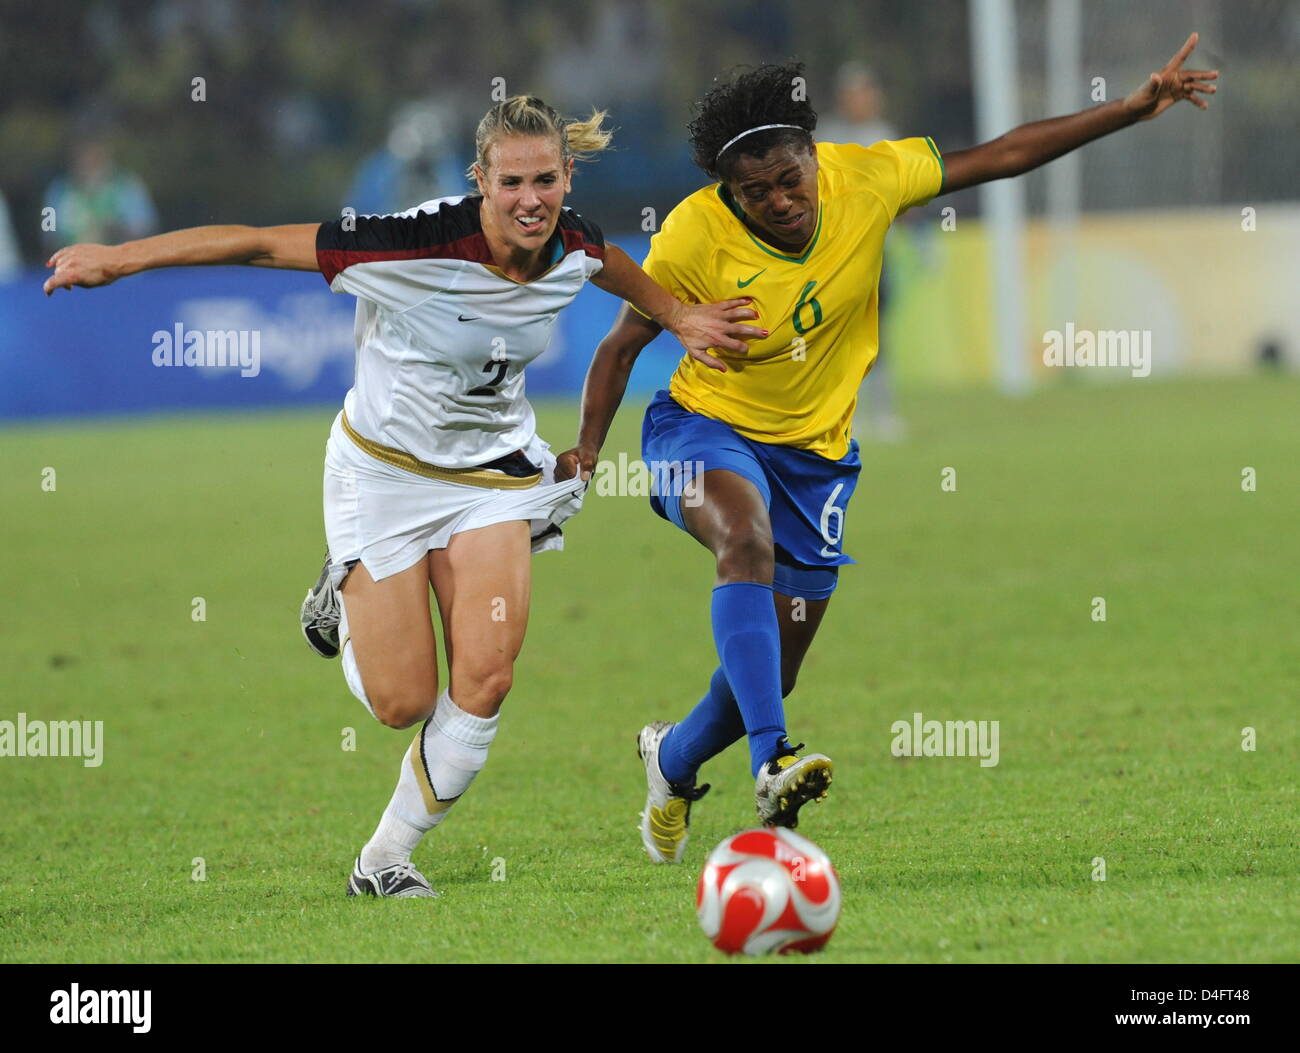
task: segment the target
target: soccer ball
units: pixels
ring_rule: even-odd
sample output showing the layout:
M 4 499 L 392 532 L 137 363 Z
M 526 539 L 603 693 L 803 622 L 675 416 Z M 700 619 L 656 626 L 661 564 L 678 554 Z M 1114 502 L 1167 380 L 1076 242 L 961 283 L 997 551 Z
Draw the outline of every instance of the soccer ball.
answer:
M 768 953 L 811 952 L 824 948 L 836 926 L 841 908 L 841 893 L 838 876 L 827 855 L 809 840 L 783 828 L 766 827 L 745 831 L 725 839 L 710 854 L 697 886 L 697 915 L 704 932 L 717 948 L 731 954 L 759 955 Z

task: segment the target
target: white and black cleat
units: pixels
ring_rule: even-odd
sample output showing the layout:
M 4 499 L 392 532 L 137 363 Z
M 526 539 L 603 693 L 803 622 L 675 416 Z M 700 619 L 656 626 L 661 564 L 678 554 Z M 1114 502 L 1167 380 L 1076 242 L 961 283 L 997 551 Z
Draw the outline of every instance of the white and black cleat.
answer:
M 660 721 L 648 725 L 641 730 L 637 738 L 638 754 L 644 765 L 647 777 L 648 791 L 645 807 L 640 816 L 640 829 L 643 845 L 652 862 L 675 864 L 682 861 L 689 834 L 690 807 L 710 789 L 709 784 L 685 786 L 669 782 L 662 774 L 658 761 L 659 747 L 674 724 Z
M 327 659 L 337 657 L 340 651 L 339 629 L 341 610 L 338 590 L 332 583 L 330 574 L 331 560 L 327 551 L 323 569 L 317 582 L 307 593 L 300 610 L 300 622 L 303 635 L 307 643 L 316 654 Z
M 360 857 L 358 857 L 348 882 L 347 896 L 363 895 L 381 898 L 435 898 L 439 895 L 411 862 L 398 863 L 369 874 L 363 874 L 360 867 Z

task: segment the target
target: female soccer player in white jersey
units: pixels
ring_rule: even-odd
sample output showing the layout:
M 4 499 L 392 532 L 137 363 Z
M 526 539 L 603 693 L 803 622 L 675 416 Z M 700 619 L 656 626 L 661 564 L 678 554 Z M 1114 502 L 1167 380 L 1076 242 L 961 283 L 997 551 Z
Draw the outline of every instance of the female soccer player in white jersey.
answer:
M 802 81 L 801 65 L 762 66 L 713 87 L 689 129 L 695 160 L 715 181 L 676 206 L 652 241 L 645 271 L 686 302 L 706 302 L 745 289 L 772 333 L 750 344 L 742 357 L 689 354 L 646 411 L 643 429 L 644 460 L 653 466 L 699 466 L 700 479 L 663 478 L 650 498 L 653 510 L 709 549 L 717 562 L 711 609 L 719 665 L 702 700 L 678 723 L 654 722 L 637 739 L 649 786 L 640 832 L 648 854 L 656 863 L 682 861 L 691 804 L 709 788 L 695 783 L 701 765 L 743 737 L 748 740 L 757 816 L 761 822 L 793 828 L 802 805 L 826 795 L 832 762 L 821 754 L 798 755 L 787 739 L 783 705 L 827 608 L 841 566 L 853 562 L 842 549 L 846 511 L 861 467 L 851 425 L 859 386 L 877 353 L 877 288 L 885 233 L 899 214 L 940 194 L 1027 172 L 1089 141 L 1153 117 L 1184 99 L 1204 109 L 1218 72 L 1181 69 L 1198 40 L 1194 33 L 1168 63 L 1128 96 L 1085 111 L 1021 126 L 990 142 L 942 155 L 932 139 L 916 138 L 870 145 L 814 143 L 817 114 L 793 85 Z M 586 382 L 578 447 L 561 456 L 561 475 L 594 465 L 637 355 L 661 327 L 627 307 L 593 358 Z M 683 501 L 685 485 L 698 486 L 698 500 Z
M 556 316 L 589 281 L 641 309 L 696 354 L 715 346 L 742 353 L 746 338 L 767 334 L 743 321 L 757 317 L 742 298 L 705 306 L 686 306 L 654 282 L 621 249 L 605 243 L 598 227 L 562 206 L 575 162 L 607 147 L 602 113 L 570 123 L 536 97 L 517 96 L 490 109 L 476 130 L 475 194 L 432 200 L 402 214 L 265 228 L 226 226 L 192 228 L 117 246 L 75 245 L 55 252 L 45 289 L 100 286 L 145 269 L 196 264 L 241 264 L 322 272 L 334 291 L 356 295 L 357 374 L 326 445 L 324 506 L 329 555 L 321 580 L 304 605 L 304 629 L 312 646 L 327 657 L 339 652 L 348 686 L 378 720 L 397 729 L 424 722 L 403 760 L 396 790 L 374 834 L 355 862 L 347 893 L 410 897 L 436 894 L 410 860 L 422 835 L 439 823 L 484 765 L 525 633 L 530 594 L 530 549 L 558 546 L 557 525 L 579 508 L 584 481 L 554 482 L 554 459 L 536 433 L 534 415 L 524 395 L 524 367 L 547 347 Z M 439 692 L 429 587 L 439 603 L 451 683 Z

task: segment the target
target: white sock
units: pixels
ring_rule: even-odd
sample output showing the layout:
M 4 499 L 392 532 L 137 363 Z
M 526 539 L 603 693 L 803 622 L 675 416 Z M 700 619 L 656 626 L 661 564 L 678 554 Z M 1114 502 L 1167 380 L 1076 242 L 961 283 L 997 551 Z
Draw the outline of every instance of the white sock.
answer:
M 350 690 L 365 706 L 371 716 L 376 717 L 364 688 L 356 661 L 349 631 L 345 605 L 340 593 L 340 621 L 339 625 L 340 657 L 345 679 Z
M 361 869 L 365 874 L 408 860 L 423 834 L 440 823 L 486 762 L 489 747 L 496 733 L 499 717 L 481 718 L 461 710 L 446 691 L 441 692 L 432 716 L 426 721 L 403 758 L 397 786 L 372 838 L 361 852 Z

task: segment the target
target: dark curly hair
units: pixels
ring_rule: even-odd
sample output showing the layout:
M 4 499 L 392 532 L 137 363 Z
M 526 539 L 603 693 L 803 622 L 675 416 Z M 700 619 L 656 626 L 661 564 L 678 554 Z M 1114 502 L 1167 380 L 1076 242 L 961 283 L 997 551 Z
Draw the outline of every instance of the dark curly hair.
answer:
M 734 163 L 741 155 L 761 158 L 776 146 L 812 148 L 812 135 L 817 123 L 817 114 L 806 100 L 796 98 L 796 78 L 803 78 L 804 63 L 792 61 L 784 64 L 769 64 L 740 68 L 717 80 L 696 108 L 688 129 L 694 162 L 712 178 L 726 181 L 733 172 Z M 769 124 L 788 124 L 798 127 L 766 130 L 746 136 L 719 156 L 720 151 L 732 138 L 749 129 Z

